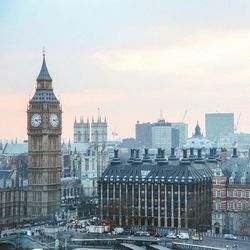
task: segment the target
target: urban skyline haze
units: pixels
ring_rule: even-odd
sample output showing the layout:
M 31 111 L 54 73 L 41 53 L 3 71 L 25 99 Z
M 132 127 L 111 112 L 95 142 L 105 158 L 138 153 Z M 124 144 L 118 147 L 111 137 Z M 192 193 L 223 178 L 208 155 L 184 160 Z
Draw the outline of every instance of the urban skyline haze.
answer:
M 234 112 L 236 121 L 241 112 L 241 119 L 238 126 L 238 131 L 250 132 L 250 117 L 249 113 L 250 87 L 249 81 L 250 77 L 250 2 L 246 0 L 173 1 L 157 0 L 120 1 L 116 0 L 75 1 L 14 1 L 1 0 L 0 5 L 0 26 L 1 40 L 0 53 L 1 57 L 0 64 L 1 87 L 0 96 L 0 115 L 2 119 L 0 129 L 0 139 L 27 139 L 26 110 L 29 99 L 33 96 L 37 76 L 41 68 L 43 46 L 46 50 L 46 60 L 49 72 L 53 80 L 53 85 L 63 107 L 63 138 L 73 138 L 73 124 L 75 117 L 96 117 L 100 106 L 102 118 L 106 115 L 108 124 L 112 130 L 116 129 L 120 137 L 134 136 L 136 121 L 145 122 L 156 122 L 162 109 L 165 120 L 172 122 L 180 122 L 187 109 L 185 122 L 189 124 L 189 136 L 198 120 L 204 133 L 205 131 L 205 113 L 224 112 Z

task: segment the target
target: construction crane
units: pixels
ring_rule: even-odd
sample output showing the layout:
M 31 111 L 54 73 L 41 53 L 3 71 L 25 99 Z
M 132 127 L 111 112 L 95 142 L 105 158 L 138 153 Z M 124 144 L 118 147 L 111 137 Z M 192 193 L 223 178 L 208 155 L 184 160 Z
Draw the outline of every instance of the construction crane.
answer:
M 115 138 L 116 137 L 118 136 L 118 133 L 116 129 L 114 130 L 109 126 L 107 127 L 110 129 L 112 137 L 113 137 L 113 141 Z
M 237 120 L 236 124 L 234 128 L 235 133 L 237 133 L 239 122 L 241 117 L 241 113 L 240 113 Z
M 185 111 L 182 119 L 182 123 L 183 123 L 186 117 L 188 111 L 186 109 Z

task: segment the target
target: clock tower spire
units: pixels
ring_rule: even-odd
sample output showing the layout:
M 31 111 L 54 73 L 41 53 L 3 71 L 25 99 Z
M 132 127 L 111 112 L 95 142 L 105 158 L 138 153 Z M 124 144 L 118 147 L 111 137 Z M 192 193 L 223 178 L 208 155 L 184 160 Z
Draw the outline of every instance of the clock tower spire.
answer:
M 28 216 L 33 219 L 43 219 L 54 216 L 60 204 L 61 178 L 61 144 L 62 122 L 62 112 L 60 104 L 53 91 L 52 84 L 52 79 L 48 71 L 45 58 L 45 52 L 43 52 L 43 60 L 41 69 L 37 79 L 37 87 L 34 95 L 30 101 L 28 106 L 27 115 L 28 151 Z

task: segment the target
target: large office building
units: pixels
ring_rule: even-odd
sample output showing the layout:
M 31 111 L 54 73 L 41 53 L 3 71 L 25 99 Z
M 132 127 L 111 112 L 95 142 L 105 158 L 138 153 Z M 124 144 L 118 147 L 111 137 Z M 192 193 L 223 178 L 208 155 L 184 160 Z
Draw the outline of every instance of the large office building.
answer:
M 166 122 L 164 119 L 161 119 L 157 122 L 152 124 L 152 147 L 155 148 L 161 148 L 165 150 L 165 152 L 169 153 L 172 146 L 172 130 L 171 123 Z
M 152 147 L 152 124 L 148 122 L 146 123 L 141 123 L 138 121 L 137 120 L 136 127 L 136 141 L 140 148 L 141 147 L 148 147 L 148 148 Z
M 115 150 L 115 154 L 114 158 L 99 180 L 99 184 L 98 188 L 100 215 L 101 219 L 111 219 L 120 225 L 126 226 L 130 225 L 147 226 L 151 225 L 156 226 L 178 228 L 196 228 L 200 225 L 210 229 L 211 219 L 211 205 L 212 195 L 211 191 L 212 181 L 212 171 L 210 167 L 201 156 L 201 150 L 198 150 L 198 156 L 192 159 L 187 156 L 187 151 L 183 150 L 183 159 L 179 161 L 172 148 L 170 156 L 167 161 L 164 154 L 164 150 L 158 148 L 158 154 L 155 161 L 151 161 L 146 148 L 142 159 L 139 155 L 139 150 L 131 150 L 131 156 L 128 163 L 122 163 L 118 156 L 118 150 Z
M 226 135 L 232 135 L 234 132 L 234 114 L 232 113 L 208 113 L 206 114 L 205 115 L 205 120 L 206 134 L 206 138 L 212 141 L 213 142 L 217 142 L 221 139 L 220 138 L 225 136 Z
M 176 123 L 172 123 L 172 128 L 176 129 L 177 131 L 177 135 L 178 135 L 176 139 L 176 145 L 171 145 L 177 147 L 182 148 L 182 147 L 186 141 L 188 137 L 188 124 L 181 122 L 174 122 Z

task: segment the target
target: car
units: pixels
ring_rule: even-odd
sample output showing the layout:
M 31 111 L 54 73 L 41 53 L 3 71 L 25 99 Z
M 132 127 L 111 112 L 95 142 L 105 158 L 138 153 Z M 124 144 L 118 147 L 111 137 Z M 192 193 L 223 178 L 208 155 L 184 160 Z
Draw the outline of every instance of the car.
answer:
M 192 237 L 192 240 L 195 241 L 202 241 L 203 239 L 202 235 L 198 234 L 194 234 Z
M 177 238 L 176 234 L 172 233 L 169 234 L 165 237 L 171 239 L 176 239 Z
M 147 237 L 151 235 L 146 231 L 136 231 L 134 235 L 135 236 L 142 236 Z
M 177 236 L 177 238 L 185 240 L 188 240 L 189 238 L 189 234 L 187 233 L 179 233 Z
M 231 234 L 225 234 L 224 237 L 224 239 L 233 240 L 237 240 L 237 237 L 235 235 Z

